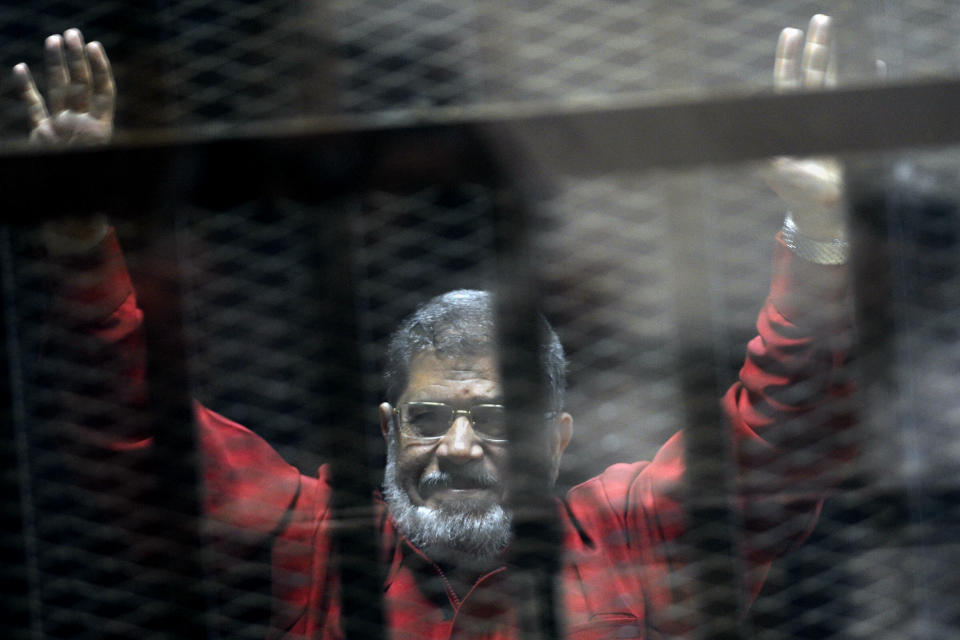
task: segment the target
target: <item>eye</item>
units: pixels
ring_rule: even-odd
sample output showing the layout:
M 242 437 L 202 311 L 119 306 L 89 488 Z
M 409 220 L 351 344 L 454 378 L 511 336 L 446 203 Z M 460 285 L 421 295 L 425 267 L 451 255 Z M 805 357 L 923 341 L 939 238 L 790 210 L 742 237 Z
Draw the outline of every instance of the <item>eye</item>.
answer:
M 447 429 L 450 410 L 440 406 L 409 405 L 405 421 L 416 436 L 433 437 L 443 435 Z
M 474 420 L 474 428 L 479 432 L 488 437 L 496 439 L 502 439 L 506 438 L 506 431 L 505 408 L 501 405 L 478 405 L 473 407 L 471 412 Z

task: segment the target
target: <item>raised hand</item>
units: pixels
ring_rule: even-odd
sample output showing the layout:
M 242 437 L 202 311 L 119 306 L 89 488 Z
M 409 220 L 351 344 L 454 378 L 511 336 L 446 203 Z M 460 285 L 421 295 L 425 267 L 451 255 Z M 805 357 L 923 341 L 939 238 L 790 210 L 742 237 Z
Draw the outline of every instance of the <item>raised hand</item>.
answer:
M 115 103 L 115 86 L 109 61 L 102 45 L 98 42 L 85 43 L 79 29 L 69 29 L 62 35 L 52 35 L 45 41 L 45 61 L 48 80 L 48 96 L 46 102 L 38 90 L 26 63 L 17 64 L 13 69 L 15 84 L 28 110 L 31 128 L 30 143 L 40 146 L 94 145 L 108 142 L 112 138 Z
M 771 188 L 785 201 L 800 232 L 811 239 L 825 240 L 843 237 L 843 174 L 841 164 L 833 158 L 807 158 L 779 157 L 772 160 L 766 177 Z M 773 77 L 775 91 L 782 92 L 800 89 L 821 89 L 835 85 L 832 22 L 828 16 L 818 14 L 811 18 L 805 40 L 803 31 L 788 27 L 781 32 L 777 47 Z
M 112 138 L 115 103 L 115 85 L 106 52 L 98 41 L 85 44 L 81 32 L 71 28 L 62 35 L 52 35 L 45 41 L 45 61 L 48 80 L 48 98 L 46 102 L 38 90 L 27 64 L 17 64 L 13 70 L 16 86 L 28 110 L 31 128 L 30 144 L 45 147 L 105 144 Z M 105 215 L 81 216 L 46 221 L 40 231 L 43 241 L 50 255 L 66 255 L 87 252 L 101 242 L 108 232 L 109 226 Z

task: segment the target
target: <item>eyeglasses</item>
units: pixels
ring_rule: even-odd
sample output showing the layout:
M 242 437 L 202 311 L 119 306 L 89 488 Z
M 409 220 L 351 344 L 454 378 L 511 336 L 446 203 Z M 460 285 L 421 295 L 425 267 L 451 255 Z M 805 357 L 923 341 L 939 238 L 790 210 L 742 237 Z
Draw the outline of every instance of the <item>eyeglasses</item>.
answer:
M 482 440 L 492 443 L 502 444 L 507 442 L 506 431 L 505 407 L 500 404 L 478 404 L 466 409 L 457 409 L 448 404 L 439 402 L 405 402 L 392 411 L 398 416 L 401 433 L 409 439 L 427 442 L 436 441 L 444 437 L 458 416 L 464 416 L 469 420 L 476 435 Z

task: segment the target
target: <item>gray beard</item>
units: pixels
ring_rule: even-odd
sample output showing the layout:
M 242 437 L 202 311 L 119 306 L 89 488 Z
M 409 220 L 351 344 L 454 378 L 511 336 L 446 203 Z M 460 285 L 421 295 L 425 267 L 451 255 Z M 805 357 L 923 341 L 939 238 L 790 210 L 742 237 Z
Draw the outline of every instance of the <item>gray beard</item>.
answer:
M 407 493 L 398 483 L 396 459 L 398 446 L 395 435 L 391 434 L 389 439 L 383 487 L 385 502 L 398 531 L 415 546 L 425 552 L 435 561 L 478 569 L 487 568 L 509 543 L 512 535 L 511 522 L 511 513 L 500 504 L 474 501 L 450 501 L 437 508 L 413 505 Z M 443 473 L 432 474 L 442 478 Z

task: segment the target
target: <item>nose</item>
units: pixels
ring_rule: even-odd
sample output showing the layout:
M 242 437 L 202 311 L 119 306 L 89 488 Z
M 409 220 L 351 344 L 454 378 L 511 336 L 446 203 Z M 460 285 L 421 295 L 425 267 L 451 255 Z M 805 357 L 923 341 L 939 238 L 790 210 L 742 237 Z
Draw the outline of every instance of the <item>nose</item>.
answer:
M 483 458 L 483 449 L 469 419 L 464 414 L 455 418 L 452 424 L 438 446 L 435 454 L 440 458 L 461 464 Z

